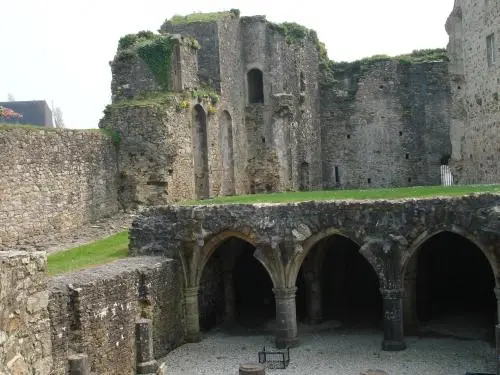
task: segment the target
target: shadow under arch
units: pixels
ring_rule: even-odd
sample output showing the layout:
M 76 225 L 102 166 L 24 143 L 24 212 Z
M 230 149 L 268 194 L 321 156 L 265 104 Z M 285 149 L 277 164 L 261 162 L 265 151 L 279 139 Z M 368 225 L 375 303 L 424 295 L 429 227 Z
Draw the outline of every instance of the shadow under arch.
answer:
M 224 231 L 209 239 L 202 249 L 202 254 L 198 260 L 198 270 L 195 281 L 199 289 L 198 299 L 200 327 L 203 332 L 223 323 L 225 328 L 235 329 L 239 327 L 254 328 L 264 328 L 275 316 L 275 307 L 273 291 L 273 281 L 267 265 L 260 259 L 254 255 L 256 248 L 251 235 L 233 231 Z
M 344 233 L 334 228 L 330 228 L 313 235 L 303 242 L 303 252 L 297 257 L 295 267 L 290 274 L 290 282 L 294 282 L 297 287 L 297 315 L 299 320 L 314 324 L 324 321 L 336 321 L 348 326 L 357 327 L 361 325 L 380 328 L 382 316 L 382 300 L 380 292 L 381 281 L 372 263 L 373 259 L 363 252 L 359 243 Z
M 299 271 L 302 266 L 304 261 L 313 248 L 324 239 L 333 236 L 340 236 L 348 239 L 355 243 L 361 249 L 361 242 L 358 238 L 336 228 L 328 228 L 313 234 L 301 243 L 302 251 L 295 253 L 287 268 L 288 268 L 286 284 L 290 286 L 294 286 L 296 282 Z M 364 253 L 360 252 L 365 258 L 375 271 L 373 260 L 366 256 Z
M 495 286 L 498 288 L 497 274 L 498 276 L 497 267 L 497 261 L 494 253 L 485 250 L 486 247 L 479 241 L 475 238 L 469 235 L 467 231 L 457 226 L 454 225 L 450 226 L 443 226 L 436 229 L 431 232 L 427 230 L 423 232 L 413 241 L 411 243 L 406 253 L 403 257 L 401 271 L 402 269 L 402 278 L 403 282 L 407 271 L 409 263 L 417 256 L 419 251 L 424 244 L 430 239 L 441 233 L 448 232 L 462 237 L 470 242 L 478 248 L 486 258 L 488 262 L 495 279 Z
M 484 339 L 488 341 L 494 341 L 494 326 L 497 322 L 497 306 L 494 290 L 497 284 L 495 256 L 478 240 L 457 225 L 439 227 L 432 231 L 425 231 L 414 240 L 402 260 L 401 277 L 404 294 L 403 302 L 405 331 L 411 334 L 443 335 L 469 339 Z

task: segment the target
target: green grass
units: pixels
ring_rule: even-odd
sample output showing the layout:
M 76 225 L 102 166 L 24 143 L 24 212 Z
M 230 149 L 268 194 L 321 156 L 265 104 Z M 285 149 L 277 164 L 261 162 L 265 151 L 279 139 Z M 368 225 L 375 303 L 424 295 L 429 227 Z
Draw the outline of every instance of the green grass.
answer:
M 332 200 L 348 200 L 384 199 L 389 200 L 405 198 L 421 198 L 443 196 L 461 196 L 473 193 L 491 192 L 500 194 L 500 185 L 458 185 L 449 187 L 441 186 L 425 186 L 398 188 L 387 188 L 356 190 L 309 191 L 305 192 L 293 192 L 247 195 L 219 197 L 207 200 L 185 202 L 180 204 L 192 205 L 207 204 L 241 204 L 264 203 L 278 203 L 295 202 L 315 200 L 319 201 Z
M 215 22 L 221 16 L 228 12 L 223 12 L 203 13 L 193 13 L 185 16 L 181 15 L 174 15 L 169 21 L 173 24 L 179 24 L 199 22 Z
M 119 233 L 94 242 L 89 244 L 58 252 L 48 255 L 48 271 L 49 275 L 53 276 L 111 262 L 118 259 L 127 257 L 128 253 L 128 231 L 124 231 Z

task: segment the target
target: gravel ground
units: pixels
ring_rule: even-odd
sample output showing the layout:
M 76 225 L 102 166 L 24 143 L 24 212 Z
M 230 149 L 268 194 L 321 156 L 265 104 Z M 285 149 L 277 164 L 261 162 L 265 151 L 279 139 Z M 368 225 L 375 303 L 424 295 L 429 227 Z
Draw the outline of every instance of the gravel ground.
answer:
M 330 329 L 322 331 L 305 326 L 300 326 L 301 346 L 290 350 L 291 362 L 286 370 L 276 370 L 266 369 L 266 374 L 309 375 L 359 375 L 361 371 L 369 369 L 381 369 L 392 375 L 463 375 L 468 371 L 495 373 L 495 350 L 486 341 L 472 340 L 462 340 L 451 338 L 427 338 L 407 337 L 408 350 L 400 352 L 385 352 L 381 350 L 381 332 L 368 329 Z M 264 346 L 272 347 L 272 337 L 264 334 L 256 335 L 233 334 L 222 331 L 213 331 L 205 335 L 201 343 L 187 344 L 176 349 L 163 358 L 162 368 L 165 374 L 172 375 L 183 374 L 238 375 L 239 363 L 257 362 L 257 352 Z

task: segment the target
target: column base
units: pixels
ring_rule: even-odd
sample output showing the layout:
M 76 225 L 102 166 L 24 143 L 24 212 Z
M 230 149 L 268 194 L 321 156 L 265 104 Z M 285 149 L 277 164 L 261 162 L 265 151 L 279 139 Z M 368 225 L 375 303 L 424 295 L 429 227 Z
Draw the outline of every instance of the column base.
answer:
M 298 337 L 290 338 L 286 338 L 276 337 L 276 342 L 275 340 L 276 348 L 281 349 L 285 349 L 286 347 L 295 348 L 293 347 L 298 347 L 300 343 L 300 341 Z
M 397 341 L 387 340 L 383 340 L 382 345 L 382 350 L 387 351 L 401 351 L 406 350 L 407 346 L 405 341 Z
M 200 342 L 202 337 L 201 333 L 189 333 L 185 335 L 185 342 L 190 343 L 195 343 Z

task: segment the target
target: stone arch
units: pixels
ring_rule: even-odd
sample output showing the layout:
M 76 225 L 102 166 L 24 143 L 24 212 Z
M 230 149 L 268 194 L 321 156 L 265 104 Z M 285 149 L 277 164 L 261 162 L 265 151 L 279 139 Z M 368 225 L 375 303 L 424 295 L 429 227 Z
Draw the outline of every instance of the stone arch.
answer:
M 251 233 L 247 234 L 237 231 L 229 230 L 225 230 L 210 238 L 201 249 L 200 258 L 195 268 L 196 272 L 194 280 L 195 286 L 199 286 L 199 284 L 203 270 L 210 258 L 221 244 L 229 238 L 238 238 L 250 244 L 256 248 L 255 235 Z M 262 265 L 266 270 L 274 285 L 276 286 L 276 278 L 271 268 L 262 257 L 255 257 Z
M 483 254 L 486 258 L 490 266 L 492 272 L 495 278 L 496 287 L 499 287 L 497 277 L 498 279 L 497 261 L 494 253 L 487 251 L 485 245 L 475 238 L 469 235 L 467 231 L 457 226 L 454 225 L 450 226 L 446 226 L 438 228 L 431 232 L 427 230 L 420 234 L 410 245 L 407 252 L 403 255 L 401 269 L 402 271 L 401 278 L 404 282 L 404 277 L 407 271 L 409 263 L 417 256 L 419 250 L 423 244 L 433 237 L 441 233 L 448 232 L 458 235 L 469 241 L 477 247 Z
M 203 107 L 199 104 L 196 104 L 193 110 L 193 142 L 195 189 L 195 194 L 197 199 L 204 199 L 209 198 L 209 175 L 208 152 L 207 116 Z
M 247 74 L 248 99 L 249 104 L 264 103 L 264 93 L 263 74 L 261 70 L 257 68 L 253 68 L 248 71 Z
M 221 161 L 221 167 L 222 171 L 221 176 L 221 195 L 235 195 L 235 181 L 233 143 L 232 120 L 230 113 L 225 109 L 220 116 L 221 152 L 222 150 Z
M 359 247 L 361 242 L 358 238 L 340 230 L 335 228 L 328 228 L 311 235 L 301 243 L 302 251 L 294 253 L 294 256 L 290 262 L 288 268 L 286 283 L 288 287 L 294 287 L 300 269 L 305 259 L 312 249 L 322 240 L 328 237 L 335 235 L 341 236 L 349 239 Z M 374 270 L 376 269 L 371 258 L 370 260 L 364 253 L 361 253 L 368 261 Z
M 453 292 L 446 292 L 446 290 L 463 290 L 452 285 L 456 277 L 447 278 L 447 274 L 436 279 L 442 273 L 432 270 L 438 263 L 435 257 L 439 256 L 433 247 L 439 242 L 432 243 L 433 239 L 437 241 L 444 241 L 436 237 L 446 234 L 456 236 L 454 241 L 463 241 L 464 251 L 453 255 L 453 259 L 459 256 L 471 258 L 475 265 L 484 264 L 484 270 L 489 269 L 491 273 L 487 276 L 484 272 L 479 273 L 486 278 L 479 278 L 473 277 L 476 286 L 484 284 L 491 275 L 491 290 L 483 288 L 473 293 L 469 290 L 459 299 L 466 301 L 473 295 L 480 296 L 481 306 L 488 297 L 484 298 L 489 293 L 494 297 L 493 288 L 498 289 L 498 277 L 496 256 L 493 251 L 489 251 L 487 246 L 469 232 L 456 225 L 447 225 L 422 232 L 419 236 L 414 239 L 401 259 L 401 287 L 404 291 L 403 310 L 405 330 L 409 332 L 415 332 L 419 330 L 422 323 L 431 319 L 435 319 L 453 303 L 455 297 L 447 297 L 442 300 L 436 293 L 443 293 L 453 296 Z M 473 303 L 465 303 L 463 308 L 455 309 L 455 313 L 459 314 L 470 309 L 466 306 L 477 306 Z M 457 267 L 447 266 L 451 270 L 460 270 L 464 261 L 456 260 Z M 444 256 L 450 257 L 450 248 L 443 248 Z M 494 303 L 488 301 L 486 306 L 492 307 Z M 471 254 L 474 247 L 475 257 Z M 439 287 L 441 292 L 434 291 Z M 497 307 L 496 316 L 500 313 Z M 451 241 L 454 237 L 450 237 L 447 241 Z M 436 305 L 434 301 L 439 301 Z
M 374 261 L 366 251 L 361 251 L 362 247 L 359 240 L 335 228 L 329 228 L 307 238 L 302 244 L 302 250 L 294 261 L 294 266 L 290 267 L 288 275 L 288 286 L 297 286 L 297 315 L 298 319 L 314 324 L 326 320 L 339 320 L 346 324 L 366 324 L 377 327 L 381 318 L 382 304 L 380 289 L 382 284 L 379 274 L 374 266 Z

